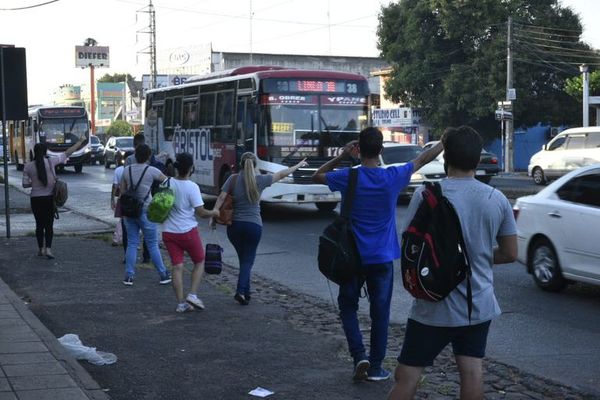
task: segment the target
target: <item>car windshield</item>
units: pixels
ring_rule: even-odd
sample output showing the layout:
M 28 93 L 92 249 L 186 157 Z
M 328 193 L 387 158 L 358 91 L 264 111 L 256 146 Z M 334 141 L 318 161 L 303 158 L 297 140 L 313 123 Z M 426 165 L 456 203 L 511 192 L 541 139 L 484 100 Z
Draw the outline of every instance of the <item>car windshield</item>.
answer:
M 382 155 L 383 160 L 385 164 L 404 163 L 408 162 L 416 158 L 419 154 L 423 152 L 422 148 L 418 146 L 395 146 L 391 147 L 384 147 Z
M 121 148 L 128 147 L 133 147 L 133 139 L 132 137 L 128 137 L 126 138 L 120 138 L 116 139 L 116 146 Z

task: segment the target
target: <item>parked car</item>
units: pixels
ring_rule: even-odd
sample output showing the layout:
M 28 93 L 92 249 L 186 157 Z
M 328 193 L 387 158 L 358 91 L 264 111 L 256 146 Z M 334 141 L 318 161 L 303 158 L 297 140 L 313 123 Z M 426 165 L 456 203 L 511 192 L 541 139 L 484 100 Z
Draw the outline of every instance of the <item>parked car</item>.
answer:
M 397 165 L 402 165 L 416 158 L 419 154 L 423 152 L 423 148 L 417 145 L 384 142 L 383 147 L 383 151 L 380 155 L 380 166 L 387 167 Z M 412 174 L 409 185 L 405 188 L 401 194 L 402 197 L 411 197 L 415 190 L 425 182 L 435 182 L 447 177 L 442 163 L 437 158 Z
M 482 182 L 487 184 L 491 181 L 492 177 L 497 175 L 500 171 L 499 160 L 495 154 L 484 149 L 482 149 L 480 160 L 478 165 L 475 171 L 475 178 Z M 430 141 L 424 145 L 424 150 L 432 147 L 440 141 Z M 443 156 L 443 151 L 437 158 L 442 164 L 444 163 Z
M 600 225 L 600 163 L 572 171 L 548 186 L 535 195 L 518 198 L 514 206 L 514 212 L 517 219 L 518 241 L 518 260 L 524 263 L 538 286 L 546 291 L 560 291 L 570 282 L 577 281 L 600 285 L 600 247 L 598 243 L 598 229 Z
M 547 184 L 551 179 L 555 179 L 575 169 L 600 162 L 600 127 L 587 127 L 585 128 L 576 128 L 568 129 L 560 133 L 556 136 L 548 143 L 543 146 L 541 151 L 534 154 L 531 158 L 528 167 L 528 175 L 531 176 L 536 184 L 541 185 Z
M 117 166 L 124 164 L 126 158 L 130 155 L 134 153 L 133 141 L 133 137 L 111 137 L 106 144 L 104 152 L 104 162 L 105 168 L 109 168 L 113 163 Z
M 90 164 L 93 165 L 97 162 L 100 164 L 102 164 L 104 160 L 104 147 L 100 140 L 97 136 L 92 135 L 90 138 L 90 145 L 91 149 L 90 156 Z

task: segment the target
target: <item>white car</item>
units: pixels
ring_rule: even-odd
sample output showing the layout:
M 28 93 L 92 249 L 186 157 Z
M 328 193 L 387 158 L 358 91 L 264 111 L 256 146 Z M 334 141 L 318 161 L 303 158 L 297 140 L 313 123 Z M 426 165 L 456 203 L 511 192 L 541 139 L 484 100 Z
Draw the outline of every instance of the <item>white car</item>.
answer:
M 568 173 L 535 195 L 518 198 L 513 210 L 517 219 L 518 243 L 518 260 L 525 264 L 538 287 L 548 291 L 560 291 L 571 281 L 576 281 L 600 285 L 600 244 L 598 233 L 600 226 L 600 164 L 594 164 Z
M 383 147 L 383 151 L 380 155 L 380 166 L 385 167 L 402 165 L 412 160 L 425 150 L 418 145 L 384 142 Z M 425 182 L 436 182 L 446 177 L 446 173 L 442 161 L 435 159 L 417 171 L 413 173 L 409 184 L 400 195 L 403 196 L 410 196 L 420 186 Z

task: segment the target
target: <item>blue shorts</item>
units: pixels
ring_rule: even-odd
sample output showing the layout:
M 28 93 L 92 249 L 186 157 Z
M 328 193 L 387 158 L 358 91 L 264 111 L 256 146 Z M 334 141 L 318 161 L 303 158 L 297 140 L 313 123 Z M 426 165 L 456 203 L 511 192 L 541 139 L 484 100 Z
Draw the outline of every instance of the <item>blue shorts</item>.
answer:
M 425 367 L 433 365 L 434 360 L 450 342 L 453 348 L 453 353 L 457 355 L 481 358 L 485 357 L 485 352 L 489 328 L 491 321 L 487 321 L 476 325 L 463 326 L 459 327 L 438 327 L 423 324 L 409 318 L 407 323 L 405 336 L 400 356 L 398 358 L 398 362 L 405 365 L 419 367 Z

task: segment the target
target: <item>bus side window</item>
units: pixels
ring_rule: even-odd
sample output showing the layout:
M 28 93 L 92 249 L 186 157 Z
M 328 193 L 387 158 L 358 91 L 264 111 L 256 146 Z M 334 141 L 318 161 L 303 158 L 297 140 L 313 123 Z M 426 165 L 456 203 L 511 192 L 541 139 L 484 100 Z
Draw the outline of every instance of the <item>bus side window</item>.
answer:
M 174 132 L 173 117 L 173 99 L 166 99 L 164 109 L 164 131 L 165 141 L 172 141 Z
M 200 105 L 199 126 L 208 126 L 210 127 L 214 125 L 215 117 L 215 93 L 209 93 L 205 94 L 201 94 L 200 99 Z

